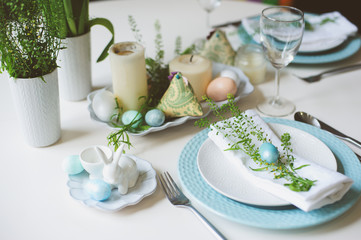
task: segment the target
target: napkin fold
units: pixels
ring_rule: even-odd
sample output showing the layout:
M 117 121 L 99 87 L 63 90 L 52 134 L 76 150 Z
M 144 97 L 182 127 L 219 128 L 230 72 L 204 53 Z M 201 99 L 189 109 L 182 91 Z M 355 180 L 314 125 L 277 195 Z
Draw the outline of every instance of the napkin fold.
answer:
M 253 184 L 261 189 L 289 202 L 302 210 L 307 212 L 312 210 L 317 209 L 340 200 L 350 188 L 353 183 L 352 179 L 338 172 L 330 170 L 315 163 L 293 154 L 295 158 L 294 165 L 295 168 L 306 164 L 310 165 L 297 170 L 297 174 L 302 177 L 312 180 L 317 180 L 308 192 L 297 192 L 293 191 L 283 184 L 290 183 L 285 179 L 275 179 L 273 174 L 268 171 L 255 171 L 250 168 L 256 169 L 261 167 L 256 163 L 245 153 L 241 150 L 237 150 L 223 151 L 229 148 L 229 144 L 240 141 L 232 137 L 223 137 L 227 134 L 230 134 L 230 130 L 226 128 L 220 131 L 213 126 L 213 130 L 209 132 L 208 136 L 218 147 L 223 153 L 228 160 L 241 166 L 241 173 Z M 255 125 L 262 129 L 267 136 L 278 149 L 281 155 L 283 151 L 280 140 L 277 136 L 271 129 L 254 110 L 248 110 L 243 113 L 253 120 Z M 253 141 L 258 148 L 263 143 L 254 138 Z M 224 120 L 216 124 L 221 127 L 224 123 Z M 234 118 L 232 118 L 225 121 L 234 121 Z
M 341 43 L 349 37 L 354 35 L 358 32 L 358 28 L 340 13 L 336 11 L 332 12 L 317 15 L 309 14 L 305 14 L 305 22 L 308 23 L 312 30 L 305 30 L 304 34 L 300 48 L 300 51 L 314 49 L 318 46 L 323 43 L 332 44 L 333 42 L 337 42 Z M 260 28 L 259 24 L 260 16 L 245 18 L 242 22 L 243 29 L 251 36 L 255 42 L 260 43 Z

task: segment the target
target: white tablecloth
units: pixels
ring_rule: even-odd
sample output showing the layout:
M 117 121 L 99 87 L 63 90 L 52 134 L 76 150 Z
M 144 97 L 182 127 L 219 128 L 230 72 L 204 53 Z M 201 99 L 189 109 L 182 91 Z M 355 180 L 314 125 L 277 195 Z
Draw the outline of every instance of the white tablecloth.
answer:
M 210 239 L 214 237 L 191 212 L 171 205 L 160 188 L 152 195 L 146 198 L 136 205 L 128 207 L 114 214 L 105 213 L 85 206 L 74 200 L 69 196 L 66 184 L 67 178 L 61 167 L 63 159 L 69 155 L 77 154 L 86 146 L 97 144 L 107 145 L 106 136 L 111 132 L 108 128 L 90 119 L 86 101 L 72 102 L 61 101 L 62 139 L 53 146 L 42 148 L 34 148 L 27 146 L 18 127 L 17 120 L 6 74 L 0 76 L 0 142 L 1 146 L 0 189 L 0 239 L 6 240 L 21 239 L 84 239 L 88 240 L 111 239 Z M 162 0 L 134 1 L 98 1 L 90 3 L 90 17 L 107 17 L 115 26 L 115 42 L 134 40 L 128 24 L 128 15 L 132 15 L 136 20 L 146 45 L 146 51 L 149 56 L 154 56 L 154 21 L 159 18 L 166 54 L 166 61 L 172 60 L 176 37 L 181 36 L 184 47 L 206 34 L 206 16 L 195 0 Z M 296 78 L 291 74 L 309 75 L 328 69 L 361 61 L 361 52 L 342 62 L 314 66 L 296 65 L 287 67 L 281 74 L 281 95 L 294 102 L 298 109 L 315 115 L 341 131 L 361 140 L 360 120 L 361 116 L 361 70 L 335 75 L 316 83 L 310 84 Z M 196 207 L 229 239 L 294 239 L 357 239 L 361 225 L 361 205 L 359 201 L 352 209 L 337 219 L 317 227 L 298 230 L 267 230 L 250 227 L 230 221 L 207 210 L 201 205 L 195 203 Z M 190 121 L 183 125 L 141 137 L 130 137 L 134 147 L 128 152 L 149 161 L 158 172 L 169 171 L 179 184 L 177 164 L 179 154 L 186 143 L 200 130 Z M 104 28 L 96 26 L 92 28 L 91 36 L 93 63 L 92 68 L 94 89 L 112 84 L 109 59 L 96 64 L 95 60 L 109 40 L 110 36 Z M 211 13 L 211 24 L 218 24 L 247 17 L 261 12 L 265 5 L 252 2 L 236 1 L 222 1 L 222 5 Z M 257 102 L 265 95 L 274 94 L 273 72 L 269 72 L 266 83 L 255 86 L 255 92 L 239 102 L 240 109 L 254 108 Z

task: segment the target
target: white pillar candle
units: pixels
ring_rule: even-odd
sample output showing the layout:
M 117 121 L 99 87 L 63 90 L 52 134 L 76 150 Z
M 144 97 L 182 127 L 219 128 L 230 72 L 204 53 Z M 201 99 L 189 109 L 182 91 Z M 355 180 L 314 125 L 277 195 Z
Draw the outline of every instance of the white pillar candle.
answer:
M 169 68 L 170 72 L 181 72 L 182 75 L 187 78 L 191 85 L 194 91 L 195 95 L 199 101 L 202 101 L 202 96 L 206 94 L 206 90 L 208 85 L 212 79 L 212 64 L 210 60 L 201 56 L 197 55 L 192 55 L 194 56 L 190 55 L 183 55 L 179 56 L 172 60 L 169 64 Z
M 143 96 L 147 97 L 148 95 L 147 77 L 144 53 L 144 47 L 137 43 L 133 42 L 122 42 L 113 44 L 110 49 L 110 61 L 112 74 L 113 90 L 114 95 L 118 100 L 120 105 L 124 111 L 131 110 L 139 110 L 140 106 L 143 104 L 144 100 L 139 100 L 139 97 Z

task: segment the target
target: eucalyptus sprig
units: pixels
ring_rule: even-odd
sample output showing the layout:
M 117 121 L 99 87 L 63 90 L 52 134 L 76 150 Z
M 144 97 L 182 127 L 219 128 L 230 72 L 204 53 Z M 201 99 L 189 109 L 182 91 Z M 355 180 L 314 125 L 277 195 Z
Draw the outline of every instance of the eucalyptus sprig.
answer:
M 285 184 L 283 184 L 293 191 L 307 191 L 314 185 L 316 181 L 303 178 L 297 174 L 297 170 L 309 166 L 307 165 L 303 165 L 296 168 L 294 166 L 294 162 L 295 158 L 292 154 L 293 150 L 290 141 L 291 137 L 289 133 L 284 133 L 281 138 L 284 155 L 280 155 L 280 157 L 276 163 L 267 163 L 266 161 L 262 160 L 258 148 L 253 141 L 254 138 L 261 142 L 271 142 L 267 134 L 258 126 L 254 122 L 252 118 L 243 112 L 235 105 L 234 96 L 228 95 L 228 102 L 220 107 L 218 107 L 211 99 L 204 97 L 210 106 L 216 118 L 216 122 L 212 124 L 208 118 L 199 119 L 195 123 L 195 125 L 201 127 L 208 127 L 212 126 L 217 130 L 217 134 L 221 134 L 231 142 L 225 151 L 232 151 L 237 150 L 242 151 L 248 155 L 260 167 L 256 168 L 250 168 L 254 171 L 268 171 L 274 174 L 274 179 L 279 179 L 283 178 L 289 182 Z M 228 111 L 232 114 L 233 119 L 228 119 L 224 114 Z M 222 125 L 217 124 L 218 121 L 222 121 Z

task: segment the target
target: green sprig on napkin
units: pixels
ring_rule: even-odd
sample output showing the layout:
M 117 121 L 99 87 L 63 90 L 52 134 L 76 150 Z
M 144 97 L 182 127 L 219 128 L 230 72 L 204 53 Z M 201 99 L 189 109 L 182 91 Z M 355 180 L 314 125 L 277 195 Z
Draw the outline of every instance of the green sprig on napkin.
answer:
M 309 191 L 316 181 L 305 178 L 303 178 L 297 174 L 297 171 L 309 165 L 303 165 L 298 167 L 294 167 L 294 158 L 292 154 L 293 150 L 290 141 L 291 137 L 289 133 L 284 133 L 281 138 L 282 145 L 285 154 L 281 155 L 277 163 L 268 163 L 260 158 L 259 148 L 253 143 L 252 137 L 262 142 L 269 142 L 271 141 L 262 129 L 258 128 L 253 121 L 251 116 L 250 118 L 235 105 L 234 96 L 228 94 L 227 104 L 222 105 L 220 108 L 209 98 L 205 97 L 213 112 L 216 117 L 216 121 L 222 121 L 222 126 L 218 125 L 217 122 L 212 123 L 206 118 L 197 120 L 194 125 L 201 127 L 212 127 L 217 130 L 217 134 L 222 134 L 225 138 L 230 139 L 236 138 L 240 141 L 234 142 L 224 151 L 242 151 L 248 155 L 259 167 L 257 168 L 250 168 L 254 171 L 267 171 L 274 174 L 274 179 L 279 179 L 283 178 L 289 182 L 284 185 L 294 192 Z M 235 121 L 230 121 L 225 114 L 229 111 Z M 223 132 L 232 132 L 229 134 L 223 134 Z

